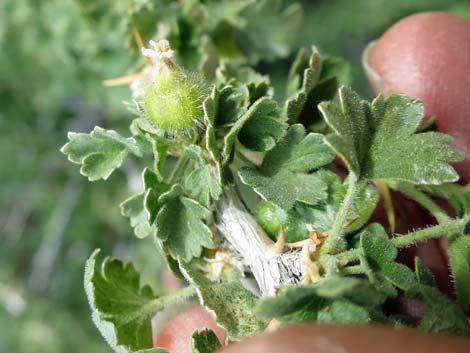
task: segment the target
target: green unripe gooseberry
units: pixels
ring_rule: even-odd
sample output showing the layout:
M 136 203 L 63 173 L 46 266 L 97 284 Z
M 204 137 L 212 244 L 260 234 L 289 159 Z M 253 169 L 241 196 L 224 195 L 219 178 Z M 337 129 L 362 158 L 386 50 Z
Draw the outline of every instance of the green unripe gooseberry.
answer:
M 208 94 L 208 86 L 200 75 L 177 68 L 166 75 L 159 76 L 148 90 L 144 98 L 143 103 L 144 111 L 146 116 L 153 125 L 165 132 L 172 134 L 176 134 L 182 132 L 189 133 L 202 124 L 203 116 L 203 110 L 202 105 L 204 100 Z
M 281 225 L 286 221 L 287 215 L 285 211 L 273 203 L 271 202 L 263 202 L 259 207 L 257 213 L 257 217 L 258 223 L 268 235 L 269 235 L 271 239 L 275 240 L 279 233 Z
M 284 226 L 286 241 L 290 243 L 306 239 L 309 237 L 309 233 L 306 227 L 305 222 L 301 216 L 294 209 L 287 212 L 273 203 L 271 202 L 263 202 L 258 209 L 257 214 L 257 219 L 259 224 L 272 240 L 276 241 L 278 239 L 281 225 Z

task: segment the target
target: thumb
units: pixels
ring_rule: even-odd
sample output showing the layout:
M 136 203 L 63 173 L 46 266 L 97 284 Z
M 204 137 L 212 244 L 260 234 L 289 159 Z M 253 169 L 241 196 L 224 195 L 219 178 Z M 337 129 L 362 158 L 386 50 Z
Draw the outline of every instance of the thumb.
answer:
M 376 326 L 304 325 L 290 326 L 254 337 L 228 347 L 223 353 L 240 353 L 244 352 L 257 353 L 371 353 L 379 352 L 386 353 L 406 352 L 411 353 L 432 353 L 467 352 L 470 348 L 470 341 L 462 338 L 440 335 L 433 335 L 414 330 L 402 328 L 400 329 Z
M 394 93 L 405 93 L 412 97 L 421 99 L 424 103 L 426 116 L 437 116 L 438 131 L 450 134 L 455 138 L 454 147 L 465 153 L 465 160 L 454 165 L 461 176 L 461 181 L 465 183 L 470 182 L 470 74 L 470 20 L 465 19 L 451 14 L 439 12 L 428 12 L 410 16 L 400 21 L 393 26 L 378 40 L 368 46 L 363 56 L 364 67 L 375 92 L 387 95 Z

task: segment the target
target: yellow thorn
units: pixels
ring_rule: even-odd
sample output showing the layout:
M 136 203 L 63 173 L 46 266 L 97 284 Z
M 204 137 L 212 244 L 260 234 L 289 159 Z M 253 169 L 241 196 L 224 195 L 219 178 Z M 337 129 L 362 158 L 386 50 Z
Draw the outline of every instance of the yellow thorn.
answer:
M 306 245 L 310 245 L 308 244 L 312 241 L 311 240 L 310 238 L 303 240 L 292 243 L 287 243 L 284 245 L 291 249 L 298 248 L 302 248 Z
M 276 253 L 282 253 L 285 245 L 286 244 L 285 239 L 285 234 L 284 227 L 281 225 L 279 233 L 279 237 L 276 242 L 276 243 L 270 246 L 269 247 L 270 250 Z
M 140 33 L 136 27 L 134 27 L 133 30 L 134 38 L 139 48 L 137 49 L 142 50 L 140 49 L 144 48 L 144 44 L 141 36 Z M 144 59 L 145 61 L 148 66 L 152 65 L 152 63 L 150 59 L 144 56 Z
M 396 224 L 396 220 L 394 207 L 391 193 L 388 184 L 384 181 L 377 181 L 377 186 L 381 195 L 383 199 L 387 217 L 390 227 L 391 234 L 395 233 Z
M 102 81 L 102 85 L 110 87 L 112 86 L 116 86 L 130 84 L 135 80 L 141 76 L 141 73 L 135 73 L 129 75 L 107 80 Z

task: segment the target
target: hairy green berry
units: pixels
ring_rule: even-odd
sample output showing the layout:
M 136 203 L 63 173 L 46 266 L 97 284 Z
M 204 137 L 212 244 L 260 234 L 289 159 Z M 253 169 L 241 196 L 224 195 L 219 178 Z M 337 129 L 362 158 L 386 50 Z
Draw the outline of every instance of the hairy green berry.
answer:
M 208 87 L 203 78 L 197 74 L 179 69 L 175 69 L 168 74 L 157 77 L 157 78 L 148 90 L 144 98 L 143 105 L 145 114 L 152 124 L 163 131 L 170 134 L 185 133 L 189 133 L 202 124 L 203 114 L 202 104 L 208 93 Z
M 309 234 L 304 219 L 294 209 L 287 212 L 273 203 L 271 202 L 263 202 L 258 209 L 257 214 L 257 219 L 259 224 L 270 237 L 274 241 L 278 239 L 281 225 L 284 226 L 284 229 L 287 242 L 296 242 L 308 238 Z
M 280 230 L 281 225 L 286 221 L 287 215 L 284 210 L 283 210 L 271 202 L 263 202 L 258 209 L 257 214 L 257 219 L 259 224 L 268 235 L 273 239 L 277 237 Z

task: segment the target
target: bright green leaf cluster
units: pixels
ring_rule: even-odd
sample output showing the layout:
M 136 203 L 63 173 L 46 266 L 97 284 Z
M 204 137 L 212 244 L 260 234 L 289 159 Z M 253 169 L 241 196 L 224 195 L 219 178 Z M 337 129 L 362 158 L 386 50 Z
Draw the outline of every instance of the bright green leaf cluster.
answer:
M 423 104 L 419 101 L 411 99 L 404 95 L 393 95 L 386 99 L 380 96 L 371 103 L 361 100 L 359 96 L 349 88 L 343 86 L 339 92 L 339 103 L 327 102 L 320 104 L 320 109 L 326 121 L 335 132 L 326 137 L 328 143 L 342 158 L 350 171 L 360 178 L 371 180 L 399 180 L 419 184 L 440 184 L 446 182 L 453 182 L 458 179 L 458 175 L 449 163 L 458 161 L 462 159 L 462 154 L 451 148 L 450 144 L 452 140 L 450 136 L 435 132 L 415 133 L 424 115 Z
M 80 172 L 87 177 L 91 181 L 102 179 L 106 180 L 114 170 L 120 166 L 129 152 L 141 158 L 142 152 L 138 149 L 135 138 L 124 138 L 116 132 L 111 130 L 105 130 L 99 127 L 96 127 L 90 134 L 78 133 L 68 133 L 69 142 L 61 148 L 61 152 L 67 155 L 71 162 L 82 165 Z
M 306 135 L 305 130 L 301 125 L 293 125 L 279 143 L 267 153 L 261 166 L 257 168 L 242 168 L 239 173 L 243 182 L 251 187 L 265 199 L 273 202 L 283 208 L 288 210 L 298 201 L 313 205 L 326 198 L 326 192 L 327 186 L 317 174 L 309 172 L 331 162 L 333 158 L 331 150 L 326 146 L 322 135 L 313 133 Z

